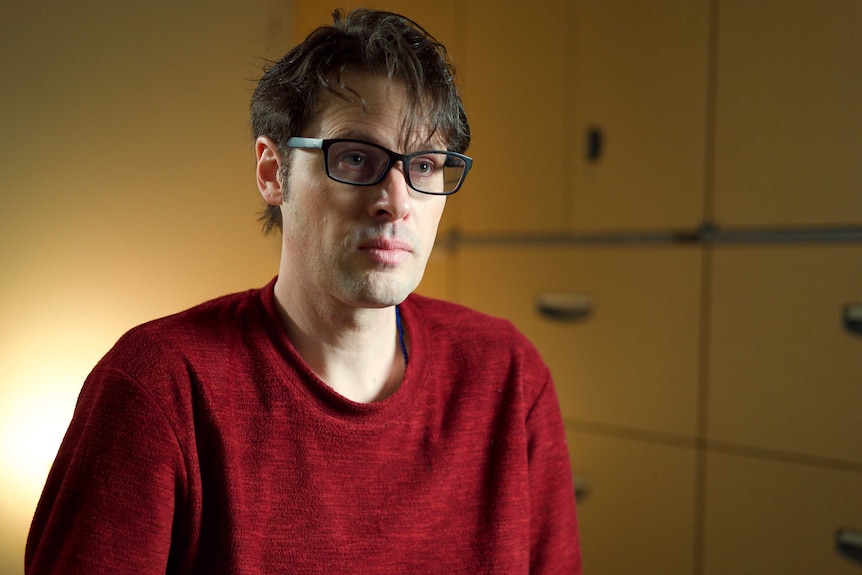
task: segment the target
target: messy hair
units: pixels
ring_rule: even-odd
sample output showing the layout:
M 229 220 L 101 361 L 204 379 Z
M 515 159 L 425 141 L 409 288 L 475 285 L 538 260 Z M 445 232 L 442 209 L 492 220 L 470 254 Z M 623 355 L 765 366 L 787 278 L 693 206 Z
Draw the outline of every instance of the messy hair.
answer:
M 318 27 L 280 60 L 268 66 L 258 84 L 251 100 L 251 120 L 253 137 L 266 136 L 275 142 L 286 168 L 290 150 L 283 145 L 289 137 L 299 135 L 321 102 L 322 94 L 333 94 L 344 99 L 351 90 L 340 80 L 346 72 L 356 72 L 383 76 L 403 82 L 406 88 L 406 116 L 401 127 L 402 142 L 406 144 L 420 124 L 427 138 L 442 140 L 450 151 L 465 153 L 470 141 L 470 130 L 460 96 L 454 82 L 455 72 L 445 47 L 419 25 L 406 17 L 391 12 L 356 9 L 346 15 L 340 10 L 333 12 L 333 25 Z M 282 228 L 281 212 L 278 206 L 268 205 L 261 218 L 265 233 Z

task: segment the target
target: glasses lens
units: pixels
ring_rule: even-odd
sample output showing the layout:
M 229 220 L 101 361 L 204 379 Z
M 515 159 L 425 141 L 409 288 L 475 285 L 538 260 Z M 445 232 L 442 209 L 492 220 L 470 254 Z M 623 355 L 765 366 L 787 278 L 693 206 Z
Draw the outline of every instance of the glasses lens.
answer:
M 410 185 L 419 191 L 428 193 L 439 194 L 451 193 L 457 189 L 463 177 L 466 165 L 463 159 L 451 154 L 440 152 L 425 152 L 411 158 L 409 173 Z
M 466 173 L 467 167 L 465 160 L 457 156 L 451 154 L 447 154 L 444 172 L 444 193 L 450 193 L 456 191 L 462 183 Z
M 346 141 L 333 143 L 330 147 L 328 153 L 327 163 L 330 176 L 342 182 L 353 184 L 368 184 L 377 181 L 387 169 L 390 159 L 386 152 L 372 145 L 359 142 Z

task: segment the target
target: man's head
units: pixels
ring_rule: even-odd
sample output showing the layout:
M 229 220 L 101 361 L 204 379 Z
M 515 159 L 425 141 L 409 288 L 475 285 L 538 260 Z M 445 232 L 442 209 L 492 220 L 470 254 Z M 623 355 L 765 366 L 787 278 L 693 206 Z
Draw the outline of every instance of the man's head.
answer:
M 282 176 L 286 178 L 291 151 L 286 144 L 289 137 L 301 135 L 313 115 L 333 97 L 349 99 L 356 96 L 344 82 L 345 74 L 365 74 L 399 80 L 406 88 L 406 108 L 401 129 L 401 146 L 407 148 L 419 131 L 424 132 L 428 141 L 437 141 L 450 151 L 465 152 L 470 142 L 469 126 L 454 81 L 454 72 L 444 47 L 417 24 L 402 16 L 387 12 L 357 9 L 345 16 L 340 10 L 334 13 L 334 25 L 316 29 L 300 44 L 265 71 L 252 98 L 251 117 L 254 138 L 265 136 L 275 142 L 282 157 Z M 270 204 L 263 219 L 265 231 L 281 228 L 282 214 L 278 206 Z
M 447 195 L 458 189 L 472 161 L 462 154 L 469 142 L 469 128 L 443 47 L 411 21 L 391 13 L 358 10 L 345 17 L 336 12 L 334 26 L 316 30 L 304 42 L 266 72 L 252 101 L 258 188 L 268 205 L 267 226 L 281 228 L 283 239 L 278 289 L 307 306 L 346 306 L 350 308 L 376 308 L 397 305 L 419 285 L 434 242 Z

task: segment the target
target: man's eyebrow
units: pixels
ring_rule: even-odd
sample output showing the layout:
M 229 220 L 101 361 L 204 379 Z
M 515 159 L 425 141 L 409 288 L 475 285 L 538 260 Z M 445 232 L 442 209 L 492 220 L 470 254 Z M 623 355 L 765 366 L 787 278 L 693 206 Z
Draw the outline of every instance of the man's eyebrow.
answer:
M 359 131 L 352 129 L 346 129 L 344 130 L 340 130 L 335 132 L 335 137 L 340 138 L 357 139 L 367 141 L 374 143 L 378 142 L 368 133 L 363 131 Z
M 388 149 L 388 146 L 367 132 L 354 129 L 348 128 L 341 131 L 336 131 L 333 137 L 338 138 L 354 139 L 364 141 L 378 145 Z M 425 141 L 427 142 L 415 142 L 410 146 L 409 150 L 403 153 L 409 153 L 418 151 L 435 150 L 447 150 L 445 143 L 439 142 Z

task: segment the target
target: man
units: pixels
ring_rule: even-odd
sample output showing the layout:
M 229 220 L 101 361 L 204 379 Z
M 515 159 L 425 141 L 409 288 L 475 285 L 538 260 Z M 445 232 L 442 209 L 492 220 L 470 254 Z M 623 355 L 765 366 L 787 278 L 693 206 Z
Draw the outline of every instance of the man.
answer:
M 25 559 L 27 574 L 168 573 L 172 574 L 355 573 L 581 573 L 573 488 L 560 413 L 550 374 L 535 350 L 511 324 L 450 304 L 411 294 L 422 277 L 447 196 L 459 190 L 473 161 L 464 155 L 470 134 L 444 48 L 412 22 L 396 14 L 359 10 L 314 33 L 264 73 L 252 100 L 258 187 L 268 206 L 266 227 L 283 229 L 282 257 L 277 278 L 264 288 L 224 297 L 131 330 L 103 359 L 88 378 L 34 518 Z

